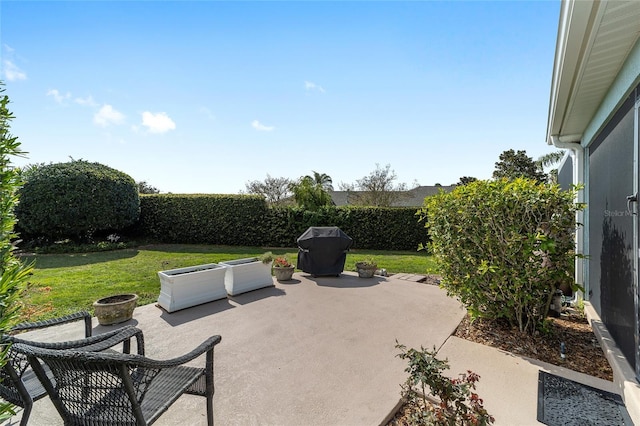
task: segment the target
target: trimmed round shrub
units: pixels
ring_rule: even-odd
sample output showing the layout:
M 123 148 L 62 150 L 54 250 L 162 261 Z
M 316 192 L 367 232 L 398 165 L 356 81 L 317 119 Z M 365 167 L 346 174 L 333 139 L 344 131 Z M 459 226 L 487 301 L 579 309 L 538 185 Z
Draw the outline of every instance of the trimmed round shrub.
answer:
M 15 210 L 20 228 L 25 234 L 34 237 L 43 237 L 51 239 L 60 239 L 67 238 L 77 240 L 89 238 L 96 232 L 105 231 L 117 231 L 133 224 L 139 216 L 140 204 L 137 184 L 131 177 L 124 173 L 104 165 L 80 160 L 69 162 L 35 166 L 25 172 L 23 177 L 25 182 L 19 193 L 19 203 Z
M 442 284 L 449 294 L 459 298 L 473 317 L 505 319 L 522 331 L 531 333 L 542 328 L 555 290 L 566 284 L 577 289 L 574 280 L 574 247 L 575 213 L 582 205 L 574 203 L 575 191 L 563 191 L 556 185 L 541 184 L 531 180 L 519 178 L 512 180 L 477 181 L 460 187 L 449 193 L 441 193 L 425 200 L 425 206 L 421 213 L 426 218 L 431 240 L 431 248 L 442 274 Z

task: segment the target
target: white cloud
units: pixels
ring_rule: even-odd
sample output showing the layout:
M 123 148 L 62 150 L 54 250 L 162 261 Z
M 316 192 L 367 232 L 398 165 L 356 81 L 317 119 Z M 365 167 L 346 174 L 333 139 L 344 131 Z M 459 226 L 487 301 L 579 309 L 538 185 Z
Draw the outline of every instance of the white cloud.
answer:
M 215 120 L 215 116 L 208 108 L 204 107 L 200 107 L 199 112 L 206 116 L 208 120 Z
M 113 108 L 111 105 L 105 104 L 100 109 L 94 116 L 93 120 L 95 124 L 104 127 L 106 127 L 111 124 L 121 124 L 124 120 L 125 116 L 121 113 Z
M 80 97 L 75 97 L 74 102 L 80 105 L 94 107 L 98 106 L 98 103 L 96 102 L 95 101 L 91 95 L 88 96 L 84 98 Z
M 174 130 L 176 127 L 175 123 L 165 112 L 153 113 L 146 111 L 142 113 L 142 126 L 146 126 L 150 133 L 164 133 L 170 130 Z
M 60 104 L 62 104 L 65 100 L 70 98 L 72 96 L 71 95 L 68 91 L 66 94 L 62 94 L 61 92 L 56 89 L 51 89 L 47 91 L 46 95 L 49 96 L 53 97 L 56 102 Z
M 14 60 L 15 56 L 15 49 L 4 43 L 3 42 L 2 48 L 4 55 L 4 60 L 2 60 L 2 71 L 1 73 L 7 81 L 11 81 L 26 80 L 27 76 L 25 72 L 17 66 Z
M 3 60 L 4 73 L 5 77 L 8 81 L 26 80 L 27 76 L 25 72 L 20 69 L 19 67 L 9 60 Z
M 265 131 L 270 132 L 268 131 L 272 131 L 276 128 L 273 126 L 268 126 L 261 123 L 257 120 L 254 120 L 251 124 L 251 126 L 255 129 L 259 131 Z
M 308 91 L 317 91 L 323 93 L 325 93 L 325 89 L 321 86 L 314 83 L 313 82 L 305 81 L 305 89 Z

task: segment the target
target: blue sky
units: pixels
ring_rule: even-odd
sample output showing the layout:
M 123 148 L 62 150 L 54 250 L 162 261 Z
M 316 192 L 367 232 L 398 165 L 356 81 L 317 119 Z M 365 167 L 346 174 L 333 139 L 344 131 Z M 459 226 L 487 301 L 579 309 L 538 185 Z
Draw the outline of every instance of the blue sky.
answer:
M 233 2 L 211 1 L 65 1 L 5 1 L 0 2 L 2 74 L 15 116 L 11 129 L 29 155 L 16 164 L 63 162 L 71 158 L 104 163 L 168 193 L 239 193 L 250 180 L 262 180 L 268 175 L 294 179 L 315 171 L 332 176 L 335 185 L 353 182 L 390 163 L 401 184 L 455 184 L 462 175 L 489 179 L 501 151 L 521 148 L 534 158 L 551 151 L 544 141 L 560 1 L 409 1 L 325 1 Z

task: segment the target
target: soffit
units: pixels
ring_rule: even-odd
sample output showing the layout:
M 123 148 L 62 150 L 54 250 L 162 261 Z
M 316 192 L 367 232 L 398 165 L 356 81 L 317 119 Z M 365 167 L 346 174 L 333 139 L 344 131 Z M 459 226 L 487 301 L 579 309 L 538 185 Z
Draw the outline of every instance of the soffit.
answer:
M 581 135 L 593 117 L 608 91 L 640 34 L 640 1 L 599 1 L 598 2 L 570 1 L 563 5 L 563 14 L 569 15 L 564 23 L 561 20 L 556 53 L 548 132 L 548 136 Z

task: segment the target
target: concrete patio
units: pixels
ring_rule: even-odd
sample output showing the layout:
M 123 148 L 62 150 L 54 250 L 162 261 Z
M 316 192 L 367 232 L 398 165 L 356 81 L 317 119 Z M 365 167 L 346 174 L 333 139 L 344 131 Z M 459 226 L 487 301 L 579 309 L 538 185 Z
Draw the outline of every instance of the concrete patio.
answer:
M 396 339 L 408 347 L 441 347 L 441 357 L 449 359 L 453 376 L 470 369 L 482 375 L 477 389 L 490 413 L 495 416 L 497 425 L 540 425 L 536 420 L 537 376 L 541 369 L 614 392 L 612 383 L 543 363 L 514 356 L 505 352 L 450 336 L 464 315 L 462 306 L 438 287 L 392 277 L 386 278 L 361 279 L 348 271 L 339 278 L 317 277 L 296 273 L 293 281 L 169 314 L 154 305 L 138 307 L 130 323 L 144 330 L 147 356 L 157 359 L 166 359 L 187 353 L 210 335 L 221 334 L 222 342 L 216 347 L 214 412 L 217 425 L 380 425 L 399 403 L 400 385 L 406 379 L 405 362 L 397 358 Z M 206 425 L 204 398 L 186 395 L 180 398 L 155 424 L 160 425 Z M 62 425 L 62 420 L 46 397 L 34 405 L 30 425 Z M 80 326 L 73 324 L 37 338 L 63 340 L 82 337 Z M 94 333 L 103 332 L 117 326 L 104 327 L 94 322 Z M 19 424 L 19 413 L 8 424 Z

